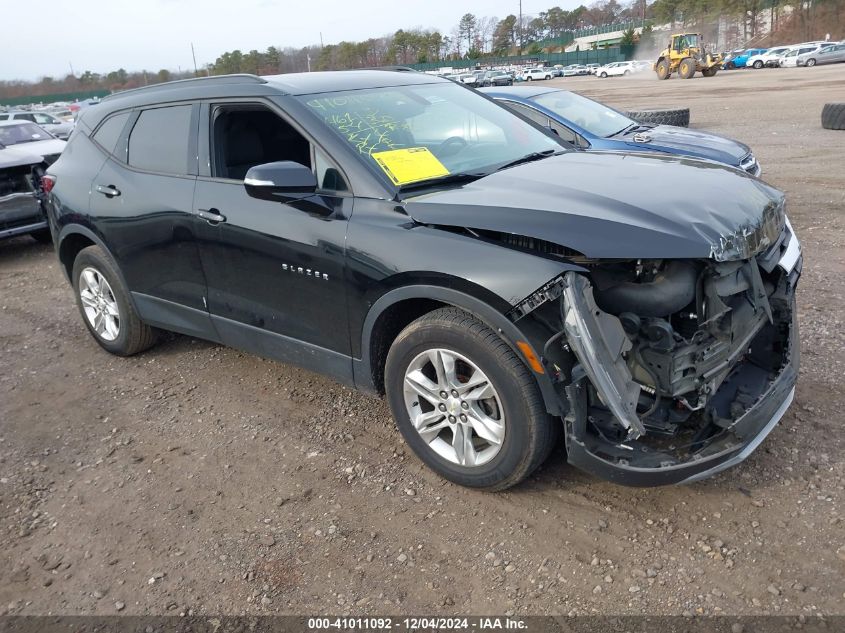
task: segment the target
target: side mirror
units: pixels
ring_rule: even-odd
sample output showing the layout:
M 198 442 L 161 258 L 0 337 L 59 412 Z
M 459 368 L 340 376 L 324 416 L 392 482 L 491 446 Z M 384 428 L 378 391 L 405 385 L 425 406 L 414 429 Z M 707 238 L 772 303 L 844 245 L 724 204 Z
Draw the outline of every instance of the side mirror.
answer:
M 244 179 L 244 186 L 248 195 L 255 198 L 283 202 L 300 199 L 309 196 L 315 192 L 318 184 L 315 174 L 309 167 L 292 161 L 282 161 L 253 166 L 248 170 Z

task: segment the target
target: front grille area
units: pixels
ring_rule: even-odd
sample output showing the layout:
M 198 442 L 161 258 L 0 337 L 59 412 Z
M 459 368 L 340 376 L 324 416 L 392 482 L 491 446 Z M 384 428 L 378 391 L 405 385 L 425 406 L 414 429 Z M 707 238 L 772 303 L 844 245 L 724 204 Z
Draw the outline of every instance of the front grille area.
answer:
M 740 162 L 740 168 L 749 173 L 756 176 L 760 171 L 758 163 L 753 153 L 748 153 Z

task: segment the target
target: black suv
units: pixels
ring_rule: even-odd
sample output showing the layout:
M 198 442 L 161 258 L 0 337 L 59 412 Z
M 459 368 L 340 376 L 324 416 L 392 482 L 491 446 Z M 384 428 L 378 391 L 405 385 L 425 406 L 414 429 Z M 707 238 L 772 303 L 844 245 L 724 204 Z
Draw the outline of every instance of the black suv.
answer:
M 571 152 L 551 133 L 453 81 L 411 72 L 350 71 L 272 76 L 226 76 L 177 82 L 117 94 L 84 111 L 65 153 L 49 170 L 49 220 L 60 260 L 73 286 L 83 320 L 100 346 L 117 355 L 135 354 L 153 345 L 157 328 L 193 335 L 322 372 L 367 391 L 385 392 L 399 429 L 417 455 L 442 476 L 464 485 L 499 490 L 522 480 L 544 460 L 562 431 L 571 464 L 622 484 L 649 485 L 696 480 L 740 462 L 766 437 L 791 403 L 797 371 L 794 291 L 802 262 L 799 244 L 786 218 L 783 194 L 740 170 L 677 156 Z

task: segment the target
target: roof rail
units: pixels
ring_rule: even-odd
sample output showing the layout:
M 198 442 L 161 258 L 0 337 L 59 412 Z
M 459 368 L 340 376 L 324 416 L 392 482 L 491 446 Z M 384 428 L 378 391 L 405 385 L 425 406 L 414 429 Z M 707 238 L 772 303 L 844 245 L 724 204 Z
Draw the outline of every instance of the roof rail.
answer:
M 384 66 L 375 66 L 371 67 L 351 68 L 347 70 L 374 70 L 385 71 L 408 72 L 417 72 L 416 69 L 407 66 L 397 65 L 388 65 Z
M 170 88 L 174 86 L 182 85 L 195 82 L 218 84 L 246 84 L 267 83 L 265 79 L 256 75 L 250 74 L 229 74 L 227 75 L 222 75 L 184 79 L 160 83 L 116 92 L 106 96 L 101 100 L 104 100 L 125 95 Z

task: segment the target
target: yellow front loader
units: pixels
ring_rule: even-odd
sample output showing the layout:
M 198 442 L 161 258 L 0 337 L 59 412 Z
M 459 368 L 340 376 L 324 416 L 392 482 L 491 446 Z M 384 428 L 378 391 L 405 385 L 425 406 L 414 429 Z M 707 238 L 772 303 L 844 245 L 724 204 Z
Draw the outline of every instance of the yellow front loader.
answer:
M 676 71 L 681 78 L 687 79 L 692 78 L 697 71 L 706 77 L 715 76 L 722 63 L 721 55 L 708 53 L 704 48 L 700 34 L 694 33 L 672 34 L 669 47 L 662 51 L 653 67 L 659 80 L 668 79 Z

